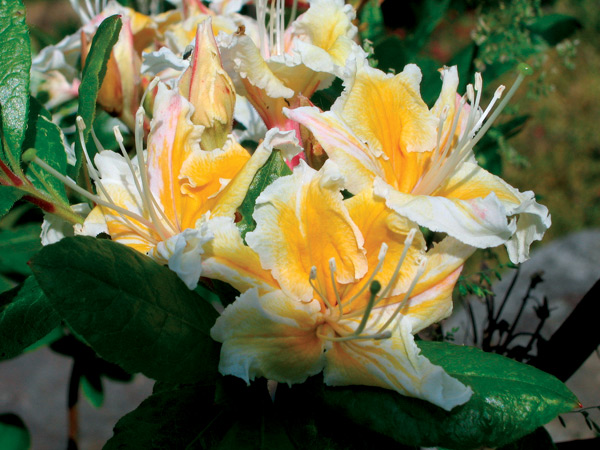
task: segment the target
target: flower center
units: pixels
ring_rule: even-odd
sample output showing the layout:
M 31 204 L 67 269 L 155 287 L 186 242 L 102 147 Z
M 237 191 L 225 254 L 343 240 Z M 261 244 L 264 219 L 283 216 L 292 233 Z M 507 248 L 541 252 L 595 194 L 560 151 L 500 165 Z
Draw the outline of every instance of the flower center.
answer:
M 416 229 L 412 229 L 407 236 L 402 254 L 386 287 L 382 288 L 381 283 L 375 279 L 384 263 L 388 247 L 386 243 L 382 243 L 378 258 L 378 264 L 358 292 L 349 298 L 345 298 L 339 293 L 335 277 L 336 267 L 335 258 L 329 259 L 329 280 L 335 297 L 330 299 L 317 285 L 324 286 L 323 280 L 318 280 L 316 266 L 312 266 L 309 281 L 318 299 L 324 307 L 324 321 L 331 326 L 335 332 L 335 336 L 320 333 L 317 329 L 317 335 L 323 339 L 333 341 L 342 341 L 362 339 L 386 339 L 391 337 L 390 327 L 405 305 L 424 270 L 426 261 L 424 257 L 419 263 L 419 268 L 402 300 L 398 304 L 386 322 L 374 333 L 366 333 L 365 331 L 372 317 L 372 313 L 390 293 L 396 284 L 402 267 L 416 234 Z M 368 301 L 365 306 L 354 310 L 349 310 L 349 306 L 364 294 L 369 295 Z M 355 324 L 359 323 L 353 331 L 345 331 L 349 324 Z M 315 280 L 321 281 L 315 285 Z M 360 322 L 356 321 L 360 317 Z M 368 289 L 368 293 L 364 292 Z

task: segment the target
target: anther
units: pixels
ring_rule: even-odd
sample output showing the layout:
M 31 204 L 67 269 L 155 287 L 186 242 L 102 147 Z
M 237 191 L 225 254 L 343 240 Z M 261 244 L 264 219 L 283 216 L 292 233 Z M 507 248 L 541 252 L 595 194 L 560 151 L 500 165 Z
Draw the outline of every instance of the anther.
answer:
M 384 259 L 387 253 L 388 247 L 388 246 L 385 242 L 381 244 L 381 246 L 380 251 L 378 255 L 378 261 L 380 261 Z
M 482 90 L 482 77 L 480 72 L 476 72 L 475 75 L 475 90 L 479 92 L 480 91 Z
M 333 257 L 329 259 L 329 267 L 331 272 L 334 273 L 336 272 L 336 266 L 335 257 L 334 259 Z
M 467 87 L 467 96 L 469 100 L 470 103 L 473 104 L 475 99 L 474 89 L 472 84 L 468 84 Z

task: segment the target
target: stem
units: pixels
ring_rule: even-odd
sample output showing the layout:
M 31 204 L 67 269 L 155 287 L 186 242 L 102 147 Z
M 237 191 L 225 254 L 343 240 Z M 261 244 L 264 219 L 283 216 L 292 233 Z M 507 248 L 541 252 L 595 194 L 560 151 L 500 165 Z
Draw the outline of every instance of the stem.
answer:
M 76 450 L 78 447 L 78 410 L 77 405 L 79 397 L 79 389 L 82 372 L 80 365 L 75 359 L 74 361 L 68 387 L 68 397 L 67 401 L 68 413 L 68 450 Z
M 9 147 L 7 143 L 3 134 L 2 135 L 2 143 L 5 150 L 5 154 L 8 159 L 9 165 L 11 166 L 13 175 L 17 174 L 16 175 L 20 182 L 20 183 L 24 182 L 22 181 L 25 177 L 21 167 L 19 161 L 17 161 L 9 150 Z
M 498 320 L 503 310 L 508 298 L 514 287 L 520 272 L 520 266 L 518 266 L 514 278 L 513 278 L 509 287 L 505 294 L 505 295 L 498 311 L 496 315 L 495 320 L 496 321 Z

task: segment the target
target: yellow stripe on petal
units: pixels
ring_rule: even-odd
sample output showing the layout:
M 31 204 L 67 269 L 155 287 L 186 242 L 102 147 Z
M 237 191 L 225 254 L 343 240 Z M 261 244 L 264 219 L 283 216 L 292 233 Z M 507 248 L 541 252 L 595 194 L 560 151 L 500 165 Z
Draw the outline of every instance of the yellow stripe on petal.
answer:
M 433 150 L 436 144 L 436 134 L 437 120 L 431 113 L 421 98 L 418 87 L 421 77 L 420 69 L 413 65 L 408 65 L 402 73 L 394 76 L 389 76 L 379 70 L 366 67 L 360 68 L 352 81 L 351 88 L 346 90 L 340 100 L 333 108 L 360 139 L 367 142 L 374 155 L 380 155 L 385 162 L 380 163 L 385 166 L 385 180 L 403 192 L 410 192 L 421 176 L 426 159 L 420 152 L 427 152 Z
M 202 205 L 202 201 L 185 193 L 182 189 L 187 180 L 179 177 L 185 160 L 198 148 L 198 144 L 203 128 L 195 125 L 190 120 L 191 104 L 176 91 L 171 91 L 164 84 L 159 84 L 154 109 L 154 117 L 152 121 L 150 134 L 148 138 L 148 174 L 151 191 L 162 207 L 166 216 L 180 230 L 193 227 L 195 223 L 195 219 L 183 214 L 187 211 L 198 211 Z
M 335 297 L 330 279 L 330 259 L 334 257 L 336 266 L 335 279 L 340 283 L 350 283 L 363 276 L 367 269 L 367 263 L 362 246 L 363 240 L 359 231 L 353 223 L 344 207 L 340 190 L 343 180 L 334 163 L 328 161 L 318 173 L 301 162 L 292 175 L 275 180 L 259 197 L 254 215 L 257 225 L 255 231 L 247 234 L 246 241 L 260 256 L 263 267 L 272 271 L 274 277 L 290 296 L 303 300 L 310 300 L 314 295 L 309 280 L 312 266 L 316 267 L 316 282 L 323 293 L 335 305 Z

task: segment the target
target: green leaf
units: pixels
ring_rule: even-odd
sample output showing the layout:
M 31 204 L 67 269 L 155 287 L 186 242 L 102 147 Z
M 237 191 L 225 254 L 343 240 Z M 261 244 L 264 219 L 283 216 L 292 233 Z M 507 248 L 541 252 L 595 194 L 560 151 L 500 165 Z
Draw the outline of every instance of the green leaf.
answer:
M 540 17 L 527 27 L 530 31 L 544 39 L 549 45 L 554 46 L 575 33 L 578 29 L 582 28 L 582 24 L 575 18 L 571 16 L 560 14 L 551 14 Z
M 262 191 L 275 180 L 281 177 L 292 173 L 279 151 L 274 151 L 261 169 L 259 169 L 249 187 L 248 191 L 244 200 L 237 211 L 241 214 L 241 219 L 236 224 L 243 238 L 245 238 L 245 234 L 255 229 L 256 224 L 252 216 L 256 204 L 256 200 Z
M 0 218 L 7 214 L 17 200 L 18 200 L 25 194 L 20 190 L 12 186 L 8 186 L 0 185 Z
M 34 147 L 37 151 L 37 156 L 59 172 L 66 176 L 67 161 L 65 148 L 62 139 L 60 129 L 52 122 L 52 118 L 49 112 L 32 96 L 30 102 L 29 120 L 27 132 L 22 148 L 26 150 Z M 68 202 L 64 185 L 62 182 L 39 167 L 30 165 L 27 169 L 26 173 L 28 177 L 37 188 L 50 194 L 54 197 Z
M 30 276 L 22 286 L 0 294 L 0 360 L 12 358 L 19 355 L 29 347 L 53 331 L 60 323 L 60 318 L 56 313 L 34 278 Z
M 125 448 L 131 450 L 138 449 L 142 450 L 159 449 L 184 449 L 195 440 L 210 423 L 218 417 L 218 410 L 213 407 L 214 391 L 214 386 L 187 385 L 189 386 L 178 386 L 155 393 L 141 403 L 137 409 L 121 418 L 115 426 L 113 437 L 104 445 L 104 450 L 121 449 Z
M 0 274 L 0 293 L 2 293 L 13 288 L 14 288 L 17 283 L 6 277 Z
M 0 231 L 0 272 L 13 272 L 27 275 L 31 273 L 27 263 L 42 247 L 40 237 L 40 223 L 32 223 L 9 230 Z
M 360 17 L 361 24 L 363 24 L 364 28 L 361 32 L 361 39 L 367 39 L 374 43 L 385 35 L 385 28 L 383 14 L 378 0 L 370 0 L 365 3 L 361 10 Z
M 474 392 L 470 401 L 448 412 L 425 401 L 402 396 L 390 390 L 366 387 L 320 388 L 320 394 L 310 391 L 302 394 L 316 403 L 313 408 L 325 408 L 332 414 L 341 416 L 404 444 L 428 447 L 439 446 L 460 450 L 483 447 L 496 447 L 507 444 L 533 431 L 562 413 L 569 411 L 578 405 L 576 397 L 556 378 L 537 369 L 496 354 L 485 353 L 473 347 L 459 346 L 446 343 L 418 341 L 422 352 L 432 363 L 440 365 L 451 375 L 472 388 Z
M 450 4 L 450 0 L 426 0 L 414 3 L 416 11 L 417 19 L 417 26 L 413 33 L 407 37 L 406 44 L 410 49 L 411 55 L 416 56 L 418 52 L 422 49 L 429 40 L 430 36 L 444 16 Z
M 133 249 L 111 241 L 82 236 L 63 239 L 55 244 L 44 247 L 32 260 L 31 266 L 36 278 L 58 312 L 67 322 L 74 332 L 81 336 L 100 356 L 132 373 L 141 372 L 153 379 L 184 383 L 212 380 L 216 376 L 219 347 L 210 337 L 209 332 L 217 317 L 216 311 L 202 298 L 188 289 L 176 274 Z
M 31 443 L 30 435 L 23 421 L 16 414 L 0 414 L 0 448 L 4 450 L 29 450 Z
M 20 160 L 21 145 L 24 138 L 29 106 L 29 93 L 31 58 L 29 32 L 25 20 L 25 9 L 21 0 L 0 0 L 0 104 L 2 108 L 2 131 L 8 147 L 3 150 L 11 155 L 8 159 L 18 164 Z
M 91 128 L 95 118 L 96 102 L 98 94 L 106 73 L 107 63 L 110 57 L 112 49 L 117 41 L 122 26 L 122 22 L 119 15 L 114 15 L 109 17 L 102 22 L 93 38 L 89 54 L 87 56 L 83 70 L 81 84 L 79 88 L 79 98 L 78 115 L 81 116 L 87 128 L 83 132 L 84 140 L 87 144 L 89 137 Z M 72 177 L 76 178 L 83 161 L 83 149 L 79 139 L 76 139 L 76 152 L 77 160 Z

